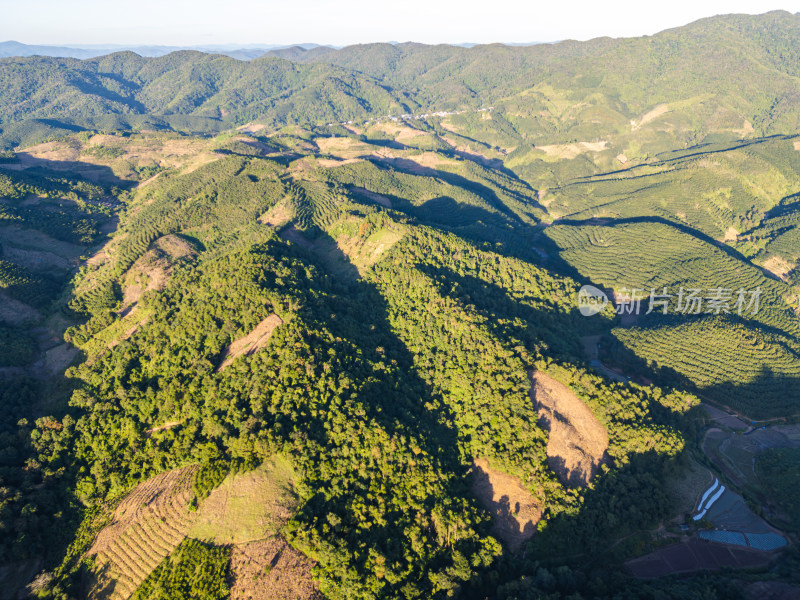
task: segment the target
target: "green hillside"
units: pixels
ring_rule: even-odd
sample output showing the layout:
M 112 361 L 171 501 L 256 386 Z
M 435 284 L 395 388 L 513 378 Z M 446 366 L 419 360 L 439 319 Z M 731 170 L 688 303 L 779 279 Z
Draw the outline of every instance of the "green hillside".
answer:
M 798 17 L 782 11 L 759 16 L 733 15 L 700 21 L 646 38 L 619 39 L 599 38 L 586 43 L 568 42 L 522 47 L 495 45 L 471 47 L 372 44 L 301 55 L 295 63 L 271 55 L 248 62 L 186 50 L 157 58 L 143 58 L 129 52 L 85 60 L 36 57 L 0 59 L 0 125 L 5 145 L 16 145 L 75 128 L 101 129 L 164 127 L 204 133 L 256 120 L 274 126 L 295 123 L 320 125 L 379 116 L 494 106 L 523 138 L 556 142 L 630 134 L 632 120 L 643 141 L 668 136 L 675 147 L 700 141 L 708 133 L 718 132 L 732 138 L 739 132 L 760 134 L 787 133 L 797 129 L 795 52 Z

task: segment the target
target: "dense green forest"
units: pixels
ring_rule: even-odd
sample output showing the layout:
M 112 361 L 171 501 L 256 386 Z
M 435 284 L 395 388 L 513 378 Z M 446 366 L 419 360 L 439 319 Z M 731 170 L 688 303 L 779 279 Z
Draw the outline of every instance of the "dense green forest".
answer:
M 202 537 L 158 514 L 174 545 L 142 526 L 160 558 L 130 588 L 134 598 L 228 598 L 251 560 L 250 581 L 283 575 L 288 555 L 305 558 L 313 592 L 331 600 L 400 598 L 535 599 L 739 598 L 742 585 L 729 572 L 637 581 L 623 563 L 675 540 L 682 513 L 674 491 L 700 462 L 707 421 L 700 401 L 734 409 L 748 418 L 792 419 L 800 404 L 800 344 L 797 229 L 800 158 L 795 101 L 797 15 L 773 14 L 712 18 L 649 37 L 523 47 L 401 44 L 284 52 L 247 62 L 192 51 L 151 59 L 124 52 L 90 60 L 39 57 L 0 59 L 0 144 L 13 149 L 0 154 L 0 562 L 1 584 L 43 598 L 107 597 L 87 590 L 127 558 L 94 548 L 101 535 L 131 517 L 130 498 L 143 515 L 161 501 L 140 491 L 161 475 L 189 468 L 185 520 L 199 519 L 232 483 L 279 455 L 292 467 L 292 503 L 265 540 L 279 549 L 265 564 L 241 556 L 242 542 Z M 607 440 L 592 472 L 580 486 L 562 475 L 569 456 L 555 451 L 559 418 L 568 423 L 573 451 L 579 444 L 576 415 L 543 413 L 534 379 L 544 375 L 585 409 Z M 797 531 L 789 479 L 798 456 L 789 448 L 760 454 L 754 467 L 777 512 Z M 683 289 L 760 291 L 758 310 L 681 311 Z M 618 315 L 614 301 L 590 318 L 578 311 L 578 289 L 589 283 L 609 291 L 643 290 L 642 315 Z M 746 573 L 747 581 L 791 580 L 797 557 L 790 550 L 770 566 Z M 663 310 L 646 310 L 650 290 L 672 292 Z M 495 498 L 480 494 L 478 461 L 484 461 Z M 497 533 L 501 517 L 521 527 L 519 540 Z M 536 518 L 523 523 L 526 506 L 535 508 Z

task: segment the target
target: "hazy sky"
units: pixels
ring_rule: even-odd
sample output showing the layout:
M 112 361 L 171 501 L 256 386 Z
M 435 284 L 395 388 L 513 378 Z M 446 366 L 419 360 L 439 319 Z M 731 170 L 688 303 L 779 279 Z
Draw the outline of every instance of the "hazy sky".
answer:
M 339 45 L 379 41 L 415 41 L 429 43 L 556 41 L 569 38 L 582 40 L 603 35 L 630 36 L 649 34 L 708 16 L 735 12 L 755 14 L 776 9 L 800 12 L 800 0 L 776 0 L 777 4 L 762 0 L 696 0 L 638 1 L 500 0 L 403 0 L 391 2 L 377 0 L 222 0 L 0 0 L 0 39 L 39 44 L 159 44 L 169 45 L 321 43 Z

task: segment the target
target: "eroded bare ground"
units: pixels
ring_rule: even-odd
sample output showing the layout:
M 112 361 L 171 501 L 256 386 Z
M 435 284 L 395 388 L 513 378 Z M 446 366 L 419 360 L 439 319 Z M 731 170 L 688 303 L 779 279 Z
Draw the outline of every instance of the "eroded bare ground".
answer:
M 542 504 L 522 484 L 519 479 L 491 467 L 487 458 L 475 458 L 471 475 L 471 488 L 473 493 L 490 514 L 493 520 L 492 533 L 508 545 L 511 550 L 515 551 L 528 539 L 533 536 L 542 514 Z
M 604 459 L 608 444 L 608 435 L 605 428 L 580 398 L 565 385 L 541 371 L 536 371 L 529 374 L 532 386 L 531 395 L 537 410 L 541 424 L 548 430 L 547 456 L 549 465 L 564 483 L 573 486 L 584 486 L 591 480 Z
M 387 208 L 392 208 L 392 203 L 390 199 L 385 196 L 370 191 L 364 188 L 358 187 L 353 187 L 352 191 L 373 201 Z
M 290 199 L 287 197 L 277 203 L 259 218 L 259 221 L 264 224 L 275 227 L 280 227 L 284 225 L 294 218 L 295 214 L 295 210 L 291 204 Z
M 766 261 L 763 265 L 763 268 L 770 272 L 784 281 L 787 280 L 787 275 L 794 269 L 796 265 L 789 261 L 779 256 L 773 256 Z
M 318 591 L 311 572 L 314 562 L 292 548 L 281 537 L 277 536 L 268 539 L 232 546 L 231 571 L 233 579 L 230 596 L 232 600 L 322 600 L 323 596 Z
M 15 299 L 0 291 L 0 323 L 4 323 L 13 326 L 18 326 L 38 322 L 41 318 L 40 313 L 35 309 Z
M 150 249 L 135 262 L 126 275 L 123 292 L 123 302 L 120 312 L 127 315 L 132 313 L 143 293 L 148 290 L 157 291 L 163 291 L 166 287 L 173 270 L 174 262 L 181 258 L 194 255 L 195 251 L 188 242 L 175 235 L 166 235 L 155 241 Z
M 272 313 L 257 325 L 254 330 L 247 335 L 234 341 L 228 348 L 225 353 L 219 371 L 223 370 L 228 366 L 239 356 L 244 354 L 250 355 L 256 352 L 267 344 L 275 328 L 284 322 L 278 315 Z
M 42 143 L 27 148 L 18 154 L 19 163 L 6 166 L 19 170 L 47 163 L 49 168 L 74 172 L 90 180 L 101 181 L 116 177 L 135 181 L 138 176 L 133 169 L 141 167 L 184 168 L 189 172 L 204 164 L 222 158 L 221 154 L 213 152 L 208 141 L 167 134 L 152 134 L 143 133 L 129 136 L 98 134 L 85 141 L 75 137 L 66 140 Z

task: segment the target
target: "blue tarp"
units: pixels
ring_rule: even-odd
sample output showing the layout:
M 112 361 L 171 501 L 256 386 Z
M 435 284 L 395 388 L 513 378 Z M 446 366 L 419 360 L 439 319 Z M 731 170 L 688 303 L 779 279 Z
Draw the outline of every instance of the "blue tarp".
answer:
M 746 537 L 751 547 L 760 550 L 769 551 L 781 548 L 787 545 L 787 541 L 781 536 L 773 532 L 768 533 L 747 533 Z
M 728 531 L 701 531 L 698 535 L 702 538 L 710 541 L 738 545 L 747 547 L 747 542 L 744 535 L 740 532 Z

